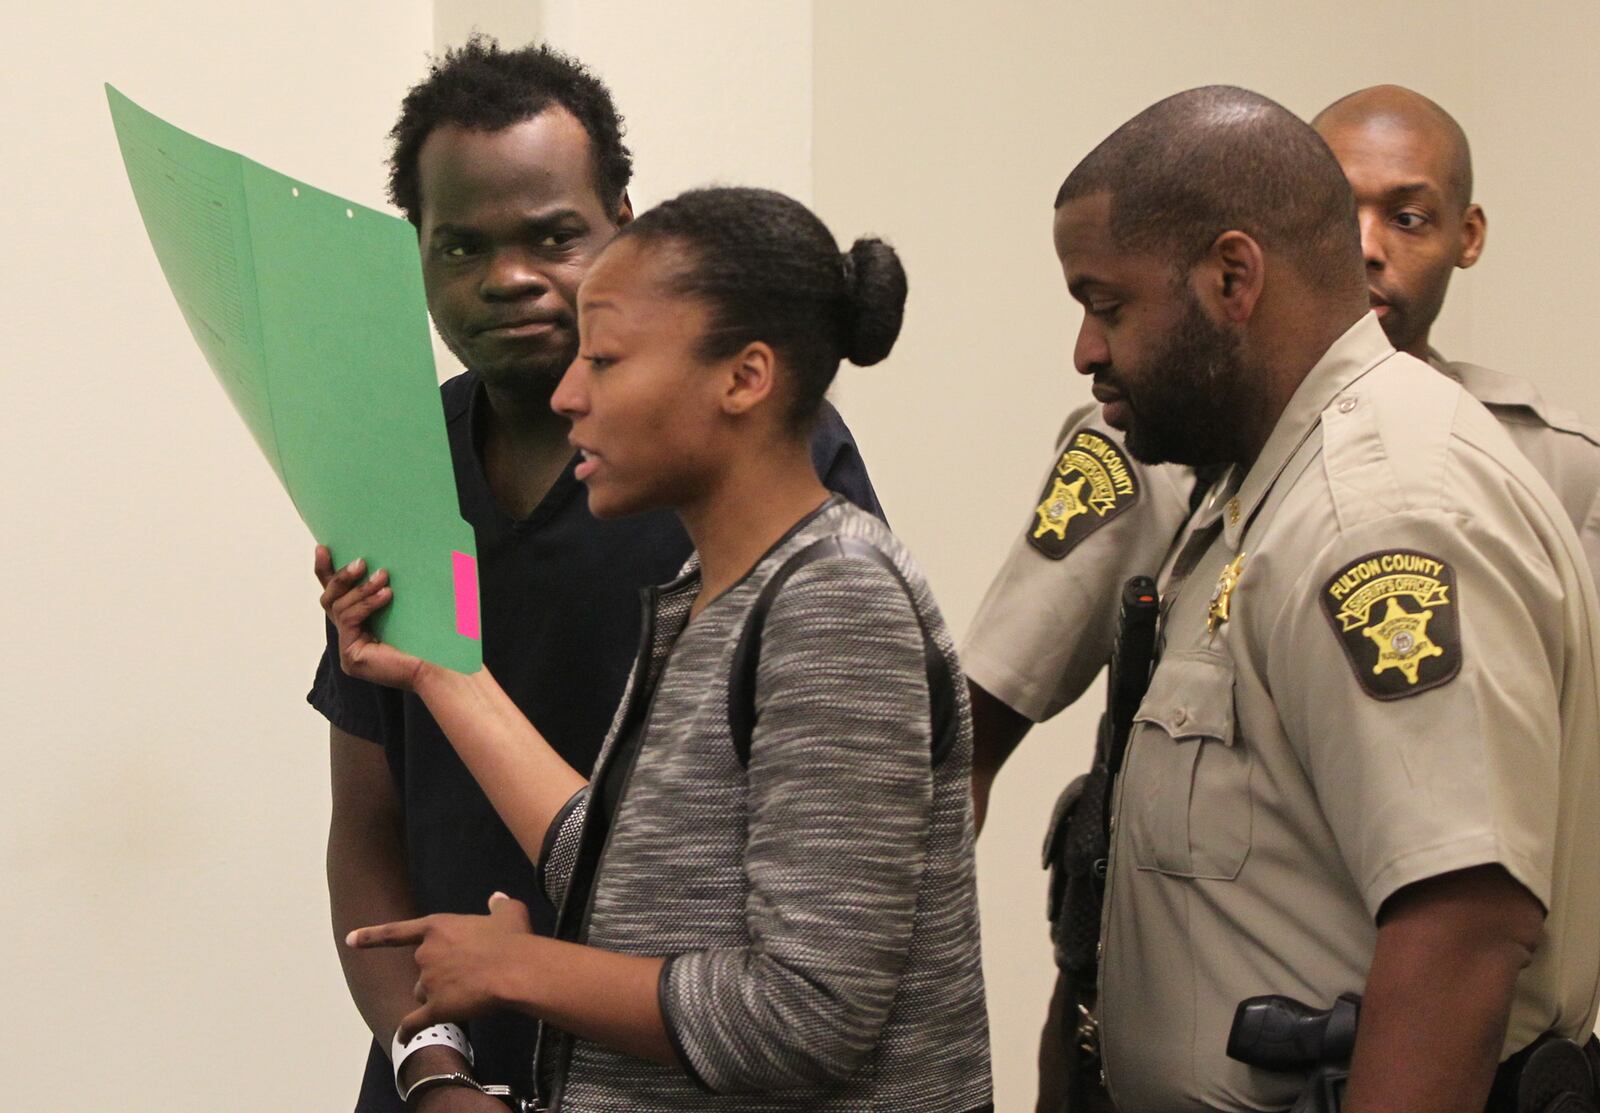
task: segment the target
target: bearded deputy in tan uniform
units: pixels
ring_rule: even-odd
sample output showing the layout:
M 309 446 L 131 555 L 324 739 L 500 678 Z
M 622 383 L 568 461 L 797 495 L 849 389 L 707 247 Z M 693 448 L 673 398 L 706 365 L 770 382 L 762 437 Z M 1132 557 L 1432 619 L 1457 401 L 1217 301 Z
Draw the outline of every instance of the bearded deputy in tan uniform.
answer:
M 1574 413 L 1548 404 L 1529 381 L 1468 363 L 1450 361 L 1430 346 L 1428 334 L 1443 304 L 1452 270 L 1474 266 L 1483 252 L 1488 224 L 1482 207 L 1473 202 L 1473 175 L 1468 140 L 1456 120 L 1431 100 L 1400 86 L 1380 85 L 1353 93 L 1326 108 L 1311 122 L 1338 159 L 1356 194 L 1370 301 L 1391 343 L 1455 379 L 1487 406 L 1557 494 L 1579 534 L 1593 572 L 1600 577 L 1600 437 Z
M 1081 696 L 1109 654 L 1119 588 L 1129 574 L 1153 574 L 1188 512 L 1194 473 L 1176 465 L 1148 467 L 1127 456 L 1119 433 L 1104 424 L 1096 405 L 1073 412 L 1064 427 L 1036 504 L 980 608 L 962 650 L 978 726 L 975 739 L 974 795 L 981 823 L 996 773 L 1033 724 L 1048 719 Z M 1487 218 L 1473 200 L 1469 143 L 1456 121 L 1430 99 L 1389 84 L 1351 94 L 1321 112 L 1312 123 L 1338 158 L 1355 192 L 1371 304 L 1391 343 L 1452 377 L 1485 404 L 1559 497 L 1584 545 L 1593 572 L 1600 577 L 1600 450 L 1594 432 L 1575 415 L 1545 402 L 1531 382 L 1466 363 L 1451 363 L 1429 346 L 1429 332 L 1442 306 L 1453 269 L 1474 266 L 1484 249 Z M 1062 1020 L 1071 1010 L 1059 982 L 1040 1048 L 1040 1111 L 1062 1108 L 1072 1025 Z M 1085 440 L 1120 454 L 1132 479 L 1127 496 L 1095 504 L 1072 498 L 1071 485 L 1086 477 L 1077 463 Z
M 1556 497 L 1487 411 L 1450 380 L 1392 348 L 1369 308 L 1352 195 L 1336 161 L 1308 127 L 1272 102 L 1241 90 L 1208 87 L 1165 100 L 1124 125 L 1076 168 L 1059 195 L 1055 236 L 1071 293 L 1087 309 L 1074 358 L 1138 459 L 1230 467 L 1164 571 L 1161 649 L 1118 786 L 1101 970 L 1102 1047 L 1112 1095 L 1123 1112 L 1286 1109 L 1304 1079 L 1247 1068 L 1224 1055 L 1229 1024 L 1240 999 L 1275 992 L 1323 1006 L 1345 991 L 1364 995 L 1345 1111 L 1483 1109 L 1498 1064 L 1548 1031 L 1573 1039 L 1591 1031 L 1600 994 L 1600 704 L 1595 590 L 1576 534 Z
M 1192 471 L 1174 466 L 1150 468 L 1126 457 L 1119 434 L 1104 424 L 1097 405 L 1076 410 L 1062 427 L 1041 494 L 978 611 L 961 651 L 981 729 L 977 732 L 974 779 L 981 824 L 995 776 L 1032 724 L 1048 720 L 1083 694 L 1109 655 L 1118 590 L 1131 574 L 1153 574 L 1184 519 L 1194 483 Z M 1435 102 L 1400 86 L 1380 85 L 1343 97 L 1317 115 L 1312 124 L 1333 152 L 1354 189 L 1371 305 L 1392 345 L 1448 374 L 1486 405 L 1556 493 L 1580 537 L 1593 572 L 1600 578 L 1600 436 L 1574 412 L 1552 405 L 1525 379 L 1447 358 L 1429 345 L 1431 328 L 1442 308 L 1453 269 L 1474 267 L 1484 251 L 1488 223 L 1482 206 L 1472 201 L 1473 178 L 1468 140 L 1458 123 Z M 1070 518 L 1052 517 L 1057 481 L 1084 478 L 1073 463 L 1074 442 L 1082 438 L 1119 455 L 1132 482 L 1101 503 L 1065 505 Z

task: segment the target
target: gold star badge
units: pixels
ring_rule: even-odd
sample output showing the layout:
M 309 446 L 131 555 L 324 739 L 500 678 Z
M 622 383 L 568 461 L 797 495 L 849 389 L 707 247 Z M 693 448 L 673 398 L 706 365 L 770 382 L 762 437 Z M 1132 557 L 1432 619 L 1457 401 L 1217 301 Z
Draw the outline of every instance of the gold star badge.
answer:
M 1411 685 L 1418 683 L 1418 670 L 1423 660 L 1444 655 L 1445 650 L 1429 639 L 1426 626 L 1433 617 L 1432 609 L 1414 613 L 1405 611 L 1391 595 L 1387 600 L 1386 614 L 1377 624 L 1364 630 L 1363 634 L 1378 647 L 1378 659 L 1372 670 L 1376 676 L 1391 668 L 1399 668 Z
M 1220 575 L 1210 600 L 1207 625 L 1208 631 L 1213 633 L 1229 619 L 1231 596 L 1242 574 L 1242 569 L 1246 554 L 1240 552 L 1234 560 L 1225 566 Z
M 1057 477 L 1054 481 L 1052 489 L 1036 510 L 1039 520 L 1033 536 L 1041 537 L 1047 532 L 1053 533 L 1058 538 L 1064 540 L 1068 526 L 1072 519 L 1088 512 L 1088 507 L 1081 497 L 1081 491 L 1088 481 L 1086 477 L 1081 476 L 1070 484 Z

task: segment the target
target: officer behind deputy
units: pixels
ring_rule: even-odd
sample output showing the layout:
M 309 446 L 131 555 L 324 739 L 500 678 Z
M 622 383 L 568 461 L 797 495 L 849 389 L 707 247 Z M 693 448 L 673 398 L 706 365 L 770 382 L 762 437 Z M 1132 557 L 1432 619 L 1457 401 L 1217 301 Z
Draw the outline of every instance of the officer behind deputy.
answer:
M 1595 588 L 1562 505 L 1488 412 L 1448 378 L 1392 348 L 1371 312 L 1351 189 L 1324 143 L 1282 107 L 1246 91 L 1216 86 L 1169 97 L 1122 126 L 1072 171 L 1058 197 L 1055 237 L 1071 294 L 1086 307 L 1074 359 L 1137 459 L 1229 467 L 1163 570 L 1161 647 L 1117 788 L 1101 973 L 1102 1049 L 1112 1097 L 1123 1111 L 1287 1108 L 1302 1080 L 1242 1066 L 1223 1053 L 1234 1008 L 1244 997 L 1278 992 L 1323 1005 L 1349 990 L 1365 995 L 1344 1109 L 1469 1110 L 1484 1107 L 1498 1064 L 1548 1033 L 1579 1039 L 1592 1030 L 1600 984 L 1600 809 L 1600 705 Z
M 1600 437 L 1574 414 L 1546 402 L 1530 381 L 1467 363 L 1449 361 L 1429 343 L 1430 330 L 1443 304 L 1452 270 L 1474 266 L 1484 249 L 1488 221 L 1481 206 L 1473 201 L 1473 174 L 1467 137 L 1456 121 L 1433 101 L 1400 86 L 1382 85 L 1355 92 L 1324 109 L 1311 121 L 1341 165 L 1355 192 L 1371 303 L 1392 345 L 1449 375 L 1486 406 L 1554 490 L 1578 533 L 1593 572 L 1600 576 Z
M 1097 407 L 1085 407 L 1068 417 L 1037 508 L 985 598 L 963 649 L 978 725 L 973 789 L 980 818 L 999 767 L 1035 721 L 1050 717 L 1081 695 L 1105 660 L 1114 626 L 1118 586 L 1131 573 L 1154 573 L 1169 542 L 1188 511 L 1183 496 L 1192 489 L 1189 469 L 1174 466 L 1144 467 L 1121 456 L 1121 436 L 1103 424 Z M 1530 382 L 1469 364 L 1448 362 L 1427 343 L 1453 269 L 1473 266 L 1483 250 L 1487 219 L 1472 199 L 1472 170 L 1466 138 L 1457 123 L 1435 103 L 1398 86 L 1377 86 L 1340 99 L 1313 120 L 1354 186 L 1371 303 L 1391 343 L 1455 379 L 1486 406 L 1558 495 L 1595 568 L 1600 570 L 1600 444 L 1578 417 L 1546 403 Z M 1105 1100 L 1094 1084 L 1098 1061 L 1077 1051 L 1075 1005 L 1093 1002 L 1093 973 L 1076 988 L 1068 977 L 1059 979 L 1041 1041 L 1039 1111 L 1101 1108 Z M 1094 475 L 1078 467 L 1087 444 L 1126 463 L 1128 495 L 1110 506 L 1087 504 L 1057 529 L 1048 512 L 1062 502 L 1055 488 Z

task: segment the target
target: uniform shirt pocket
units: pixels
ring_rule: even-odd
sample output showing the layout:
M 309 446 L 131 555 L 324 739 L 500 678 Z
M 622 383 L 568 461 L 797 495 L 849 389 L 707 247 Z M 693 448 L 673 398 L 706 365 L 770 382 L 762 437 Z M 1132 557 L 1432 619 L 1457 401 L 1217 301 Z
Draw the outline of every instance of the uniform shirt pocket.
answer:
M 1226 654 L 1208 650 L 1167 653 L 1163 658 L 1135 718 L 1121 801 L 1135 863 L 1140 868 L 1180 877 L 1233 880 L 1241 869 L 1251 846 L 1252 805 L 1249 787 L 1252 762 L 1250 751 L 1236 736 L 1234 708 L 1234 664 Z

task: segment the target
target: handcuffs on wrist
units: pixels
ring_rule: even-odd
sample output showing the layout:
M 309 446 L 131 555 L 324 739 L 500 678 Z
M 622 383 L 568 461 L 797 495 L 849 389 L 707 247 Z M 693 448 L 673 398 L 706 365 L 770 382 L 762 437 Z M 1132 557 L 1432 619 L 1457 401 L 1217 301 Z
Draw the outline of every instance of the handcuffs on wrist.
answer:
M 430 1090 L 446 1086 L 463 1086 L 504 1101 L 514 1113 L 542 1113 L 540 1107 L 530 1100 L 516 1096 L 508 1085 L 482 1083 L 465 1071 L 442 1072 L 423 1076 L 402 1088 L 400 1084 L 400 1069 L 410 1055 L 424 1047 L 438 1045 L 450 1047 L 464 1057 L 470 1067 L 476 1058 L 465 1031 L 457 1024 L 441 1023 L 425 1028 L 403 1044 L 396 1033 L 391 1046 L 391 1058 L 394 1068 L 396 1088 L 403 1103 L 409 1106 L 411 1099 Z
M 445 1086 L 463 1086 L 504 1101 L 516 1113 L 540 1113 L 539 1107 L 532 1102 L 515 1096 L 509 1086 L 501 1084 L 487 1084 L 479 1082 L 472 1075 L 459 1071 L 447 1073 L 428 1075 L 414 1081 L 402 1094 L 402 1100 L 408 1107 L 412 1098 L 433 1089 Z

